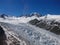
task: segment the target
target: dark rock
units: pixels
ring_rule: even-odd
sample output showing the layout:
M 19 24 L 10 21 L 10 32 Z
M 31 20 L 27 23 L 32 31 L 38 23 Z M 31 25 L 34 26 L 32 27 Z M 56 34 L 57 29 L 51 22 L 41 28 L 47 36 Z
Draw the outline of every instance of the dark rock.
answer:
M 6 19 L 4 18 L 9 16 L 4 14 L 3 14 L 1 15 L 0 16 L 1 18 Z
M 41 28 L 45 28 L 46 24 L 47 23 L 41 22 L 36 25 L 37 26 Z
M 0 27 L 0 45 L 7 45 L 7 44 L 5 40 L 7 39 L 5 33 L 5 32 L 1 26 Z
M 56 34 L 60 35 L 60 30 L 59 26 L 54 26 L 50 31 Z
M 29 24 L 35 25 L 40 22 L 39 20 L 35 19 L 28 22 L 31 23 Z

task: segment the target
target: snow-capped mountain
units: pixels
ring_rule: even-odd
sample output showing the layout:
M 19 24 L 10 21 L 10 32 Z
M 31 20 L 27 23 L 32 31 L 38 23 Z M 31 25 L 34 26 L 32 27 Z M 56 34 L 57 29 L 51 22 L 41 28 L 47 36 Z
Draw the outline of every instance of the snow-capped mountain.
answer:
M 36 12 L 32 12 L 32 13 L 24 15 L 22 16 L 27 17 L 33 17 L 31 16 L 41 17 L 43 15 Z
M 32 16 L 41 17 L 43 15 L 36 12 L 34 12 L 29 15 Z
M 5 19 L 5 18 L 9 16 L 5 14 L 1 14 L 0 17 L 1 18 Z
M 6 19 L 0 18 L 0 27 L 1 25 L 0 29 L 1 27 L 3 31 L 4 29 L 5 34 L 7 39 L 3 41 L 5 42 L 3 43 L 7 42 L 7 45 L 60 45 L 60 35 L 57 35 L 52 32 L 48 31 L 50 24 L 52 27 L 51 22 L 53 22 L 53 26 L 54 25 L 56 25 L 57 24 L 54 24 L 56 21 L 60 22 L 60 17 L 59 19 L 60 16 L 58 15 L 51 15 L 49 14 L 45 16 L 38 17 L 34 15 L 34 16 L 27 17 L 23 16 L 19 17 L 12 16 L 14 17 L 6 17 Z M 44 25 L 47 23 L 49 25 Z M 30 25 L 33 23 L 34 25 Z M 29 22 L 32 21 L 32 23 Z M 59 25 L 58 23 L 57 26 L 58 25 Z M 36 14 L 36 13 L 35 12 L 35 14 Z M 34 23 L 35 23 L 36 24 L 34 24 Z M 42 25 L 41 26 L 41 24 L 42 24 Z M 39 26 L 40 26 L 40 27 L 39 28 Z M 45 27 L 44 28 L 44 26 L 45 26 Z M 41 27 L 42 27 L 42 28 L 41 29 Z M 59 28 L 60 28 L 60 27 L 59 26 Z M 48 29 L 45 29 L 46 28 Z M 54 29 L 55 29 L 55 28 L 54 27 Z

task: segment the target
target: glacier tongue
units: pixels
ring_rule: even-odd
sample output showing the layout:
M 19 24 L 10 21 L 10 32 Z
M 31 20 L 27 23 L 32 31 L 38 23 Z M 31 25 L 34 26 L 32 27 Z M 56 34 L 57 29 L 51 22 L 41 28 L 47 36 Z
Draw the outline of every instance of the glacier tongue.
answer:
M 2 26 L 7 29 L 7 31 L 11 32 L 10 34 L 14 35 L 17 34 L 19 39 L 20 39 L 20 36 L 23 38 L 23 40 L 26 40 L 29 41 L 29 45 L 60 45 L 60 38 L 56 36 L 58 36 L 50 32 L 40 28 L 36 27 L 26 23 L 21 23 L 16 25 L 13 24 L 9 24 L 9 23 L 0 23 L 2 27 Z M 12 32 L 14 32 L 14 34 Z M 13 31 L 11 32 L 11 31 Z M 26 44 L 27 45 L 27 44 Z

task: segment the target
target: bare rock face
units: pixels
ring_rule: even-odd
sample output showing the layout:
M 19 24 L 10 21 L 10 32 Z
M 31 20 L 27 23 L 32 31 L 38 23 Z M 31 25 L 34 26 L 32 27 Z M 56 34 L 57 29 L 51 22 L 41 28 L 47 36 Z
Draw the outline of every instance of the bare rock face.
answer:
M 31 23 L 29 24 L 35 25 L 40 22 L 39 20 L 35 19 L 28 22 Z
M 50 31 L 55 33 L 59 35 L 60 35 L 60 30 L 59 26 L 56 26 L 52 27 L 52 29 Z
M 2 14 L 1 16 L 0 14 L 0 18 L 7 19 L 5 18 L 9 16 L 5 14 Z
M 0 45 L 7 45 L 6 40 L 7 39 L 4 31 L 2 27 L 0 25 Z

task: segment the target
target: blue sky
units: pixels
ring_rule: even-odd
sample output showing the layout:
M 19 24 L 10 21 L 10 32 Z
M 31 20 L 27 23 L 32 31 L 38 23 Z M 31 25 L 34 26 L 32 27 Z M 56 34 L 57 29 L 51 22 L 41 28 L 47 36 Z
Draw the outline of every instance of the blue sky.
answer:
M 1 14 L 5 13 L 3 14 L 13 15 L 17 16 L 25 14 L 29 14 L 33 12 L 37 12 L 43 14 L 43 15 L 50 14 L 58 14 L 59 16 L 60 12 L 60 0 L 0 0 L 0 14 Z

